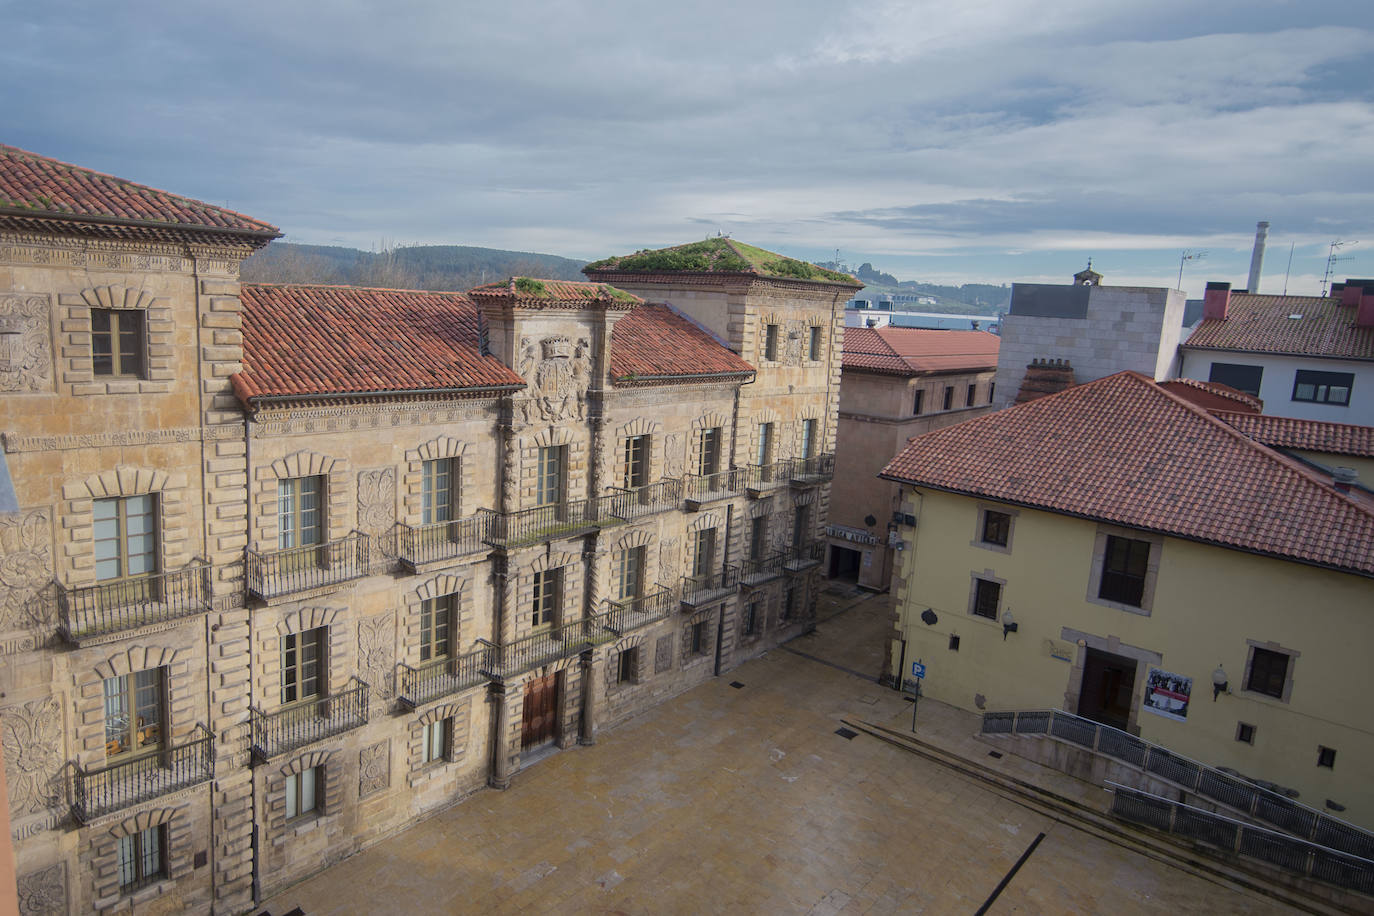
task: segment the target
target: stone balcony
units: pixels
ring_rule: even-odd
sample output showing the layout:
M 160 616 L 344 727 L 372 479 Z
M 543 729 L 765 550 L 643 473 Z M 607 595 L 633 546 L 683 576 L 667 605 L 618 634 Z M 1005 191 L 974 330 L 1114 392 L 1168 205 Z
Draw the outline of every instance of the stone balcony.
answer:
M 211 598 L 211 565 L 197 564 L 176 571 L 73 588 L 58 585 L 59 626 L 63 637 L 69 642 L 78 646 L 110 641 L 122 633 L 199 614 L 209 610 Z

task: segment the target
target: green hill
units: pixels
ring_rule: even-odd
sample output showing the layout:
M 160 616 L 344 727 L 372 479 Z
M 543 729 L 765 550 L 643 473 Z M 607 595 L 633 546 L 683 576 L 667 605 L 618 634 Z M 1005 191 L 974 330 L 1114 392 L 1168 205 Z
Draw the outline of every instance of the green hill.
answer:
M 552 255 L 463 246 L 426 246 L 398 247 L 372 252 L 342 247 L 305 245 L 276 241 L 243 262 L 242 279 L 247 282 L 314 283 L 406 289 L 464 291 L 480 285 L 513 276 L 571 280 L 584 280 L 581 269 L 585 262 Z

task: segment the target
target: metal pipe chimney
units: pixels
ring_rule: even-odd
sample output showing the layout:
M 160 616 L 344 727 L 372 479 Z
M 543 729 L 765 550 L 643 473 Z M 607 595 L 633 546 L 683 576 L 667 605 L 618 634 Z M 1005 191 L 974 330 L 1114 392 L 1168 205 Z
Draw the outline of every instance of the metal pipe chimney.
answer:
M 1258 293 L 1264 253 L 1270 223 L 1266 221 L 1258 221 L 1247 287 L 1247 291 L 1252 294 Z

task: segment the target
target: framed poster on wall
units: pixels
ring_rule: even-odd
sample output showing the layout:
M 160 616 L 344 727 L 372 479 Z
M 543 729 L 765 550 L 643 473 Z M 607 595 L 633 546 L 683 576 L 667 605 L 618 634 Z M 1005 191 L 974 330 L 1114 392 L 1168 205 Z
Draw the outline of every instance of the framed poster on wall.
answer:
M 1151 667 L 1148 672 L 1147 681 L 1144 694 L 1143 708 L 1158 715 L 1178 721 L 1186 721 L 1193 679 Z

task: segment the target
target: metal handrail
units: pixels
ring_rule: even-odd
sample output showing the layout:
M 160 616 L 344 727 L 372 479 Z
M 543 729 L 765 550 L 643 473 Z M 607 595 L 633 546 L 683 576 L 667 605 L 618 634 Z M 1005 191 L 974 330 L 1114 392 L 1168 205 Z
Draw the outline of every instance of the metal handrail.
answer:
M 737 565 L 729 564 L 720 572 L 702 576 L 682 576 L 681 581 L 681 600 L 685 603 L 694 604 L 700 601 L 710 600 L 710 596 L 736 589 L 740 579 L 740 569 Z
M 674 596 L 672 590 L 666 586 L 658 585 L 643 595 L 628 599 L 606 599 L 608 628 L 620 635 L 670 617 L 674 608 Z
M 800 457 L 792 459 L 789 474 L 790 479 L 795 482 L 809 482 L 814 479 L 834 477 L 835 457 L 834 453 L 820 453 L 809 457 Z
M 351 686 L 335 694 L 314 698 L 267 713 L 255 707 L 250 707 L 253 752 L 262 759 L 268 759 L 320 740 L 360 727 L 367 722 L 370 685 L 355 676 L 349 682 Z
M 58 599 L 61 630 L 69 640 L 75 641 L 191 616 L 208 611 L 211 605 L 211 564 L 196 564 L 182 569 L 150 576 L 100 583 L 90 586 L 69 588 L 58 583 Z
M 77 821 L 84 824 L 103 815 L 142 803 L 154 798 L 210 781 L 214 776 L 213 734 L 201 723 L 193 732 L 197 738 L 149 753 L 109 762 L 103 766 L 87 769 L 78 764 L 73 765 L 73 815 Z
M 320 544 L 266 551 L 246 550 L 247 589 L 262 600 L 290 593 L 353 580 L 367 575 L 369 567 L 370 539 L 365 533 L 354 531 L 345 537 Z
M 617 635 L 608 627 L 609 615 L 604 613 L 579 619 L 525 636 L 510 643 L 497 645 L 486 643 L 492 650 L 485 673 L 496 679 L 509 678 L 539 666 L 578 654 L 585 650 L 612 640 Z
M 982 734 L 1050 735 L 1127 764 L 1203 797 L 1285 830 L 1292 835 L 1359 857 L 1374 859 L 1374 834 L 1329 814 L 1115 728 L 1063 711 L 1054 709 L 983 713 Z
M 678 509 L 682 501 L 683 479 L 664 479 L 656 483 L 636 488 L 610 487 L 611 514 L 618 518 L 630 520 L 653 514 Z
M 401 670 L 399 700 L 409 706 L 414 708 L 444 696 L 454 694 L 477 686 L 490 680 L 490 676 L 485 673 L 491 666 L 491 644 L 479 645 L 476 650 L 460 656 L 447 656 L 420 663 L 413 667 L 403 663 L 399 666 Z
M 810 540 L 801 545 L 794 545 L 788 549 L 784 555 L 783 564 L 788 569 L 799 568 L 805 565 L 820 562 L 824 555 L 825 543 L 818 540 Z
M 698 501 L 725 497 L 744 488 L 745 469 L 731 468 L 708 474 L 691 474 L 683 478 L 684 498 Z
M 464 518 L 417 526 L 399 523 L 398 553 L 402 561 L 414 566 L 445 559 L 450 559 L 486 549 L 495 512 L 481 508 L 476 514 Z
M 762 579 L 779 576 L 782 572 L 786 555 L 782 553 L 776 553 L 762 557 L 743 560 L 743 567 L 741 577 L 741 584 L 754 584 Z
M 487 540 L 495 546 L 507 548 L 544 540 L 573 536 L 626 520 L 616 514 L 618 496 L 612 496 L 573 500 L 506 513 L 494 513 Z
M 788 482 L 791 465 L 791 459 L 783 459 L 767 464 L 750 464 L 744 470 L 746 485 L 749 489 L 761 489 L 783 485 Z

